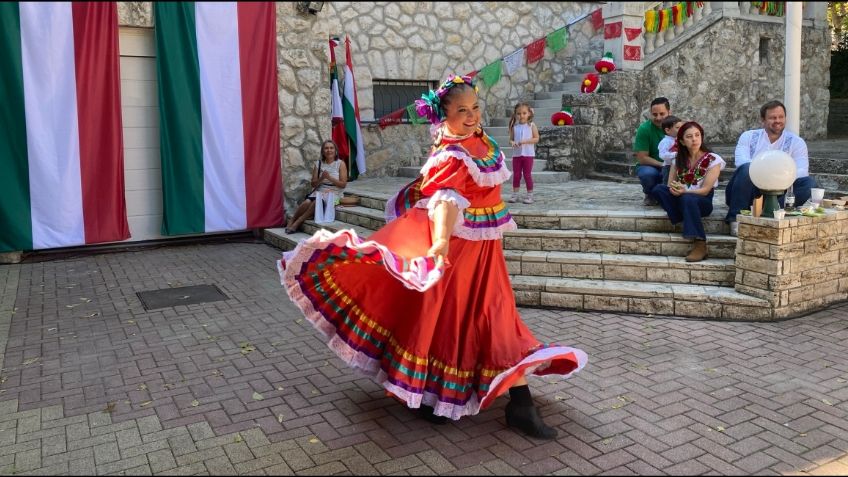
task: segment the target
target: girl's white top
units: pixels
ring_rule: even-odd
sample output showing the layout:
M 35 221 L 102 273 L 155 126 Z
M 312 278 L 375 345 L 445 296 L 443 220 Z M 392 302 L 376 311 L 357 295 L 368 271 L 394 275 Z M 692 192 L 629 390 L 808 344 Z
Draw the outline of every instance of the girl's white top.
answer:
M 513 140 L 517 143 L 523 141 L 533 139 L 531 123 L 522 124 L 516 123 L 513 128 Z M 520 156 L 524 156 L 535 157 L 535 144 L 523 144 L 523 145 L 516 147 L 513 153 L 513 157 Z

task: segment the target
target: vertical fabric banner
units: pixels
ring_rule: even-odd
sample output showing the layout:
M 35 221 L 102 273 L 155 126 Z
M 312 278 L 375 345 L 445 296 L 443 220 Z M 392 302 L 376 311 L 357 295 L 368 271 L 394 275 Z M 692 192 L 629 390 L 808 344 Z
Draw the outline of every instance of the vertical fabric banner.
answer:
M 367 173 L 364 145 L 364 140 L 361 131 L 361 125 L 356 88 L 350 49 L 350 38 L 346 37 L 345 41 L 346 47 L 346 59 L 344 83 L 344 96 L 343 101 L 344 119 L 345 127 L 350 146 L 349 148 L 350 154 L 348 168 L 348 176 L 349 180 L 354 180 L 361 174 Z
M 0 94 L 5 104 L 0 112 L 0 183 L 4 196 L 0 203 L 0 252 L 44 249 L 124 240 L 130 237 L 125 203 L 117 16 L 116 2 L 1 2 L 0 10 Z
M 154 7 L 160 110 L 163 204 L 162 235 L 172 235 L 241 230 L 282 225 L 283 217 L 276 62 L 276 24 L 274 4 L 270 2 L 155 2 Z
M 343 109 L 338 79 L 338 71 L 335 53 L 335 48 L 339 43 L 338 39 L 334 38 L 329 38 L 330 64 L 330 83 L 332 107 L 331 112 L 331 132 L 332 139 L 336 146 L 339 157 L 347 162 L 349 157 L 348 140 L 345 128 L 343 113 Z

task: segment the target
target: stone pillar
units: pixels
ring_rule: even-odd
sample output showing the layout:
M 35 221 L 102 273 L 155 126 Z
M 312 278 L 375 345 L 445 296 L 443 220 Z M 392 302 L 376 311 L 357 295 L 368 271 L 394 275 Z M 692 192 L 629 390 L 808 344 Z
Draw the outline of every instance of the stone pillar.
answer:
M 627 71 L 639 71 L 643 69 L 644 50 L 643 31 L 645 2 L 609 2 L 604 5 L 602 10 L 604 21 L 604 52 L 612 52 L 617 69 Z
M 785 57 L 784 66 L 785 70 L 784 91 L 784 103 L 786 107 L 786 128 L 796 134 L 800 134 L 800 118 L 803 113 L 800 109 L 801 69 L 802 18 L 802 4 L 797 2 L 787 2 L 785 17 Z
M 767 300 L 771 306 L 771 318 L 777 319 L 806 314 L 822 308 L 832 303 L 848 299 L 848 211 L 829 211 L 821 218 L 796 217 L 780 220 L 739 216 L 739 233 L 736 251 L 736 291 Z

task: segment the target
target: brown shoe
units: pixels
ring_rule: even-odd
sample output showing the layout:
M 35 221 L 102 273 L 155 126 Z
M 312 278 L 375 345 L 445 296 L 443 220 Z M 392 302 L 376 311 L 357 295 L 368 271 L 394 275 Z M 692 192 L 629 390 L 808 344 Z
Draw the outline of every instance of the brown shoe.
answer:
M 693 246 L 689 253 L 684 259 L 688 262 L 695 262 L 703 260 L 707 257 L 707 244 L 705 240 L 694 239 Z

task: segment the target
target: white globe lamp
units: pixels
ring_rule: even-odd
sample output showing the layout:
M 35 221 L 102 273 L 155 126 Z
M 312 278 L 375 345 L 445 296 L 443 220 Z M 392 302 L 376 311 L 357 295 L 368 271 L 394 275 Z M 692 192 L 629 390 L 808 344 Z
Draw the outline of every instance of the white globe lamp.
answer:
M 774 211 L 779 209 L 779 203 L 777 197 L 783 194 L 788 187 L 792 185 L 796 178 L 796 165 L 792 157 L 785 152 L 778 150 L 767 150 L 754 157 L 749 168 L 749 175 L 753 183 L 764 194 L 764 200 L 762 216 L 774 218 Z

